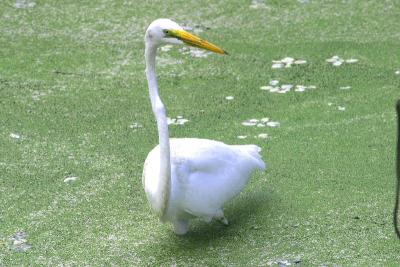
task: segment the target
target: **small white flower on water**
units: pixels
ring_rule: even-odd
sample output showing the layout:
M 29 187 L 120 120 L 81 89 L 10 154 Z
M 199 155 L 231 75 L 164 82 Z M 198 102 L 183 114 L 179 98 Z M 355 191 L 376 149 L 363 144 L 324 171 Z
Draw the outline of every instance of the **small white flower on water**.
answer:
M 246 126 L 254 126 L 258 123 L 254 122 L 245 121 L 241 123 L 243 124 L 241 125 Z
M 272 86 L 275 86 L 279 84 L 279 80 L 272 80 L 268 83 Z
M 358 62 L 358 59 L 356 59 L 350 58 L 352 59 L 347 59 L 345 62 L 350 64 Z
M 65 183 L 72 182 L 76 180 L 77 180 L 78 177 L 72 176 L 65 178 L 64 181 Z
M 291 64 L 296 60 L 294 58 L 290 57 L 286 57 L 284 58 L 280 61 L 286 64 Z
M 267 7 L 264 2 L 263 0 L 252 0 L 251 3 L 251 5 L 249 7 L 252 9 L 263 9 L 267 8 Z
M 290 68 L 292 64 L 291 62 L 287 63 L 286 62 L 285 68 Z
M 167 52 L 171 50 L 173 46 L 171 45 L 165 45 L 161 47 L 160 50 L 164 52 Z
M 21 135 L 16 133 L 11 133 L 10 136 L 11 138 L 16 139 L 20 139 L 21 137 Z
M 340 89 L 343 90 L 347 90 L 351 89 L 351 86 L 341 86 Z
M 245 135 L 240 135 L 236 137 L 239 139 L 245 139 L 248 137 Z
M 336 55 L 331 58 L 325 60 L 327 61 L 325 62 L 332 63 L 332 65 L 337 67 L 342 65 L 344 63 L 350 64 L 358 62 L 358 59 L 351 58 L 346 60 L 339 57 L 339 56 Z
M 341 66 L 343 63 L 343 61 L 335 61 L 335 63 L 334 61 L 332 65 L 335 66 Z
M 270 85 L 264 86 L 263 85 L 260 89 L 271 92 L 272 93 L 276 93 L 283 94 L 289 92 L 294 88 L 295 88 L 294 91 L 297 92 L 303 92 L 309 89 L 316 89 L 316 86 L 312 85 L 308 86 L 301 85 L 283 84 L 284 85 L 274 87 Z M 275 84 L 280 81 L 272 82 L 275 81 L 276 80 L 274 80 L 270 82 Z
M 333 63 L 337 61 L 342 61 L 344 60 L 340 58 L 340 57 L 336 55 L 334 56 L 330 57 L 332 58 L 326 59 L 326 62 Z
M 167 123 L 168 125 L 173 124 L 177 121 L 176 120 L 175 118 L 170 119 L 172 118 L 167 117 Z
M 25 239 L 21 239 L 19 240 L 15 240 L 13 241 L 13 245 L 18 246 L 22 244 L 27 242 L 27 240 Z
M 264 139 L 268 138 L 268 134 L 266 133 L 262 133 L 257 136 L 257 137 L 263 139 Z
M 136 123 L 132 123 L 129 127 L 133 129 L 140 128 L 143 126 L 141 124 L 134 122 Z
M 400 70 L 398 70 L 396 71 L 395 72 L 396 75 L 400 75 Z
M 345 111 L 346 109 L 346 108 L 342 106 L 338 106 L 338 110 L 341 111 Z
M 296 86 L 295 91 L 298 92 L 304 92 L 306 89 L 306 87 L 302 86 Z
M 284 90 L 289 90 L 294 86 L 290 84 L 285 84 L 280 87 Z
M 234 97 L 232 96 L 226 96 L 225 99 L 229 101 L 234 99 Z
M 170 125 L 183 125 L 188 122 L 189 122 L 189 120 L 182 117 L 184 116 L 181 115 L 179 115 L 175 118 L 171 118 L 167 117 L 167 124 Z
M 280 126 L 280 123 L 275 121 L 270 121 L 266 123 L 267 126 L 272 127 L 276 127 Z
M 282 94 L 286 93 L 290 91 L 289 89 L 281 89 L 277 91 L 277 93 Z
M 305 64 L 308 62 L 305 60 L 295 60 L 293 63 L 297 65 L 300 65 Z
M 36 5 L 35 1 L 31 0 L 16 0 L 15 4 L 13 5 L 17 8 L 32 8 Z
M 270 90 L 274 88 L 273 86 L 268 85 L 266 86 L 261 86 L 260 89 L 263 90 L 269 91 Z
M 184 118 L 180 119 L 177 119 L 176 124 L 178 125 L 182 125 L 189 121 L 188 119 L 182 119 Z
M 270 121 L 269 118 L 265 117 L 265 118 L 260 119 L 262 120 L 254 119 L 247 120 L 243 122 L 242 121 L 242 125 L 247 126 L 267 127 L 266 126 L 272 127 L 276 127 L 280 125 L 280 123 L 275 121 Z
M 282 63 L 274 63 L 271 68 L 274 69 L 283 68 L 284 66 L 284 64 Z

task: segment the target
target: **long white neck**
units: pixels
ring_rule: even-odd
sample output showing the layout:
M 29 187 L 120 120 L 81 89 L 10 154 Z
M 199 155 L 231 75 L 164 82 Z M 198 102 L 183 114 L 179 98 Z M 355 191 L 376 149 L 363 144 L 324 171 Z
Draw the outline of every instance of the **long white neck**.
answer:
M 145 52 L 146 66 L 146 74 L 148 82 L 149 91 L 151 102 L 153 112 L 156 118 L 159 136 L 159 144 L 160 152 L 159 171 L 158 190 L 157 194 L 159 198 L 156 204 L 156 211 L 161 219 L 163 221 L 167 209 L 170 195 L 171 183 L 170 147 L 169 138 L 168 126 L 166 113 L 166 109 L 159 95 L 158 88 L 155 65 L 156 59 L 156 53 L 157 47 L 146 44 Z

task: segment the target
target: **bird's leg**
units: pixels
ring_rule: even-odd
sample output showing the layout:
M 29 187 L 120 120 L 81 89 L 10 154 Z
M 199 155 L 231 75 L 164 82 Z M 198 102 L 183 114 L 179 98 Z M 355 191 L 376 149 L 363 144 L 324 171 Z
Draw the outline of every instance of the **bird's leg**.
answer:
M 186 234 L 189 228 L 189 224 L 188 220 L 178 220 L 174 222 L 173 221 L 173 225 L 175 234 L 179 235 L 183 235 Z
M 215 219 L 219 221 L 225 225 L 229 225 L 229 223 L 225 216 L 224 215 L 223 211 L 222 210 L 222 209 L 218 211 L 214 217 Z

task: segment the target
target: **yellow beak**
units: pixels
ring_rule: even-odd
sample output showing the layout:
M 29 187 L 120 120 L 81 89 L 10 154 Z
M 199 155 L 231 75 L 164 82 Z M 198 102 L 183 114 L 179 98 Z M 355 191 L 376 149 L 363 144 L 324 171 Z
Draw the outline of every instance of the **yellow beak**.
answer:
M 169 35 L 178 39 L 181 40 L 187 44 L 191 46 L 197 47 L 221 54 L 228 54 L 226 51 L 219 47 L 205 40 L 204 40 L 197 36 L 186 31 L 182 30 L 169 30 Z

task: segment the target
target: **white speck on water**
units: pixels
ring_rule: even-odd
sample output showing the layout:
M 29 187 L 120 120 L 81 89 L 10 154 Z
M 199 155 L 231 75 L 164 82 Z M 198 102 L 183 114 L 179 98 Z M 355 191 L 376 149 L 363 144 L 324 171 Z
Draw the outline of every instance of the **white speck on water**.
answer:
M 400 75 L 400 70 L 398 70 L 396 71 L 395 72 L 396 75 Z
M 293 63 L 286 63 L 285 68 L 290 68 L 291 67 Z
M 333 63 L 337 61 L 342 61 L 344 60 L 339 57 L 340 56 L 334 55 L 335 56 L 330 57 L 332 58 L 326 59 L 326 62 L 331 63 Z
M 295 60 L 293 63 L 297 65 L 300 65 L 305 64 L 308 62 L 305 60 Z
M 264 4 L 264 0 L 252 0 L 250 5 L 249 8 L 254 9 L 266 9 L 267 7 L 265 3 Z
M 338 106 L 338 110 L 340 111 L 344 111 L 347 109 L 343 106 Z
M 273 69 L 283 68 L 284 66 L 284 64 L 282 63 L 275 63 L 270 67 Z
M 298 65 L 306 64 L 308 62 L 305 60 L 301 59 L 297 59 L 297 60 L 291 57 L 286 57 L 280 60 L 272 60 L 272 67 L 273 69 L 280 68 L 290 68 L 293 64 Z
M 177 125 L 182 125 L 188 122 L 190 120 L 182 118 L 181 119 L 177 119 L 176 122 Z
M 168 125 L 173 124 L 177 121 L 176 120 L 175 118 L 171 118 L 167 117 L 167 123 Z
M 212 54 L 211 52 L 208 52 L 204 50 L 192 47 L 182 47 L 182 48 L 178 50 L 183 54 L 188 54 L 193 57 L 198 58 L 205 58 Z
M 332 65 L 335 66 L 341 66 L 343 63 L 343 61 L 335 61 L 335 63 L 334 61 Z
M 266 86 L 261 86 L 260 89 L 262 90 L 269 91 L 275 87 L 268 85 Z
M 159 49 L 163 52 L 167 52 L 171 50 L 173 46 L 171 45 L 165 45 L 163 46 Z
M 11 239 L 12 243 L 13 241 L 12 249 L 15 251 L 20 252 L 24 252 L 31 248 L 33 246 L 28 243 L 27 244 L 27 239 L 28 235 L 24 232 L 17 232 Z
M 336 55 L 330 58 L 326 59 L 326 62 L 331 63 L 333 64 L 331 65 L 338 67 L 342 65 L 343 63 L 352 64 L 358 62 L 358 59 L 352 58 L 348 59 L 344 59 Z
M 18 9 L 27 8 L 32 8 L 37 4 L 32 0 L 16 0 L 15 4 L 14 5 L 15 8 L 20 8 Z
M 10 136 L 10 138 L 16 139 L 20 139 L 21 137 L 21 135 L 16 133 L 11 133 Z
M 280 123 L 276 121 L 270 121 L 266 123 L 267 126 L 272 127 L 276 127 L 280 126 Z
M 295 85 L 297 86 L 290 84 L 282 84 L 281 86 L 277 86 L 279 82 L 278 80 L 271 80 L 270 83 L 271 85 L 260 86 L 262 87 L 259 88 L 262 90 L 268 91 L 272 93 L 277 93 L 282 94 L 290 92 L 293 88 L 295 88 L 294 91 L 297 92 L 303 92 L 307 90 L 308 89 L 316 89 L 316 86 L 312 85 L 308 86 L 300 85 Z M 273 86 L 272 85 L 276 85 L 275 87 Z
M 245 139 L 248 137 L 245 135 L 240 135 L 236 137 L 239 139 Z
M 328 106 L 332 106 L 334 104 L 332 102 L 328 102 Z
M 262 133 L 257 136 L 257 137 L 263 139 L 264 139 L 268 138 L 268 134 L 266 133 Z
M 64 179 L 65 184 L 66 183 L 76 181 L 78 177 L 74 176 L 71 176 Z
M 278 90 L 277 93 L 282 94 L 289 92 L 289 90 L 281 89 L 282 90 Z
M 294 85 L 288 84 L 283 84 L 281 87 L 281 89 L 286 90 L 290 90 L 293 86 Z
M 295 89 L 296 92 L 304 92 L 306 89 L 306 87 L 301 85 L 297 85 Z
M 279 80 L 272 80 L 268 83 L 272 86 L 275 86 L 279 84 Z
M 183 125 L 188 122 L 189 122 L 189 120 L 184 118 L 182 115 L 180 115 L 175 118 L 171 118 L 167 117 L 167 124 L 170 125 Z
M 243 124 L 241 125 L 246 126 L 254 126 L 258 123 L 253 122 L 245 121 L 241 123 Z
M 225 99 L 229 101 L 234 99 L 234 96 L 226 96 Z
M 358 59 L 350 58 L 352 59 L 347 59 L 345 62 L 350 64 L 358 62 Z
M 280 125 L 280 123 L 275 121 L 270 121 L 269 118 L 266 117 L 260 120 L 256 119 L 250 119 L 243 122 L 242 121 L 242 125 L 247 126 L 251 126 L 264 127 L 268 126 L 269 127 L 276 127 Z
M 292 63 L 296 60 L 295 59 L 291 57 L 286 57 L 282 59 L 281 62 L 286 63 L 284 64 Z
M 132 123 L 129 127 L 132 129 L 142 128 L 142 125 L 139 123 L 133 122 L 135 123 Z
M 341 86 L 340 89 L 343 90 L 347 90 L 351 89 L 351 86 Z

